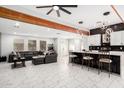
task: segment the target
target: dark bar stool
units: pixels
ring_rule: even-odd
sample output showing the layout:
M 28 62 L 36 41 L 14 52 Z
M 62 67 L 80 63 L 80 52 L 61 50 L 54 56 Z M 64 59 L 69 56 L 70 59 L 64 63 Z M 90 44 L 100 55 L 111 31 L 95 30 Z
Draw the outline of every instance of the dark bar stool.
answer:
M 69 63 L 74 63 L 75 61 L 75 57 L 76 59 L 77 55 L 71 54 L 69 56 Z M 70 60 L 71 58 L 71 62 Z
M 93 57 L 91 57 L 90 53 L 87 53 L 90 51 L 84 51 L 87 52 L 83 54 L 82 67 L 82 69 L 85 61 L 88 67 L 88 72 L 89 70 L 90 65 L 92 62 L 92 68 L 93 66 Z
M 110 52 L 108 51 L 101 51 L 99 55 L 99 59 L 98 66 L 99 67 L 98 74 L 100 74 L 100 69 L 102 72 L 102 66 L 104 63 L 108 64 L 109 68 L 108 67 L 109 72 L 109 76 L 110 78 L 111 69 L 111 65 L 112 61 L 110 57 Z

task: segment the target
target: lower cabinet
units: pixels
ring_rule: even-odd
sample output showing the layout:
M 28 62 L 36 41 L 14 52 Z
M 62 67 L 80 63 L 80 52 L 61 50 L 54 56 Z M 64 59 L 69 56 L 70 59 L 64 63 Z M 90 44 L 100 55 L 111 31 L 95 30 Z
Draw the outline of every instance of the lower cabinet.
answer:
M 118 74 L 120 74 L 120 56 L 113 56 L 112 54 L 111 59 L 112 60 L 111 67 L 111 72 Z M 97 68 L 98 70 L 98 64 L 99 58 L 98 54 L 93 54 L 91 56 L 95 59 L 93 61 L 94 65 L 93 63 L 93 68 Z M 83 62 L 82 57 L 83 59 L 82 53 L 73 53 L 78 56 L 77 57 L 76 59 L 75 57 L 75 63 L 80 64 L 82 64 L 82 60 Z M 108 64 L 104 64 L 102 68 L 104 70 L 108 71 Z M 84 64 L 85 65 L 88 65 L 86 64 L 85 63 L 84 61 Z

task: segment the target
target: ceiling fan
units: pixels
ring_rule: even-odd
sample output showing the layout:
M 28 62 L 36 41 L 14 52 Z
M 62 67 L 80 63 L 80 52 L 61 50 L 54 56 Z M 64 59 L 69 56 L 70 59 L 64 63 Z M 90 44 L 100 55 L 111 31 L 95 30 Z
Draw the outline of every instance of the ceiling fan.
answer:
M 70 15 L 72 13 L 64 8 L 77 8 L 77 5 L 48 5 L 46 6 L 38 6 L 35 8 L 52 8 L 45 14 L 48 15 L 54 10 L 56 11 L 58 17 L 60 17 L 60 10 Z

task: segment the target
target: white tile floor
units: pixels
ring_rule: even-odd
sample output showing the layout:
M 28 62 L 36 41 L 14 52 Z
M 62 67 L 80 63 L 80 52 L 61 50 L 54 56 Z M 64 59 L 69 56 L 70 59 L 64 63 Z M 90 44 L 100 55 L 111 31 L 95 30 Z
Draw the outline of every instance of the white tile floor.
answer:
M 26 67 L 22 68 L 15 69 L 11 69 L 10 64 L 8 63 L 0 63 L 0 87 L 11 87 L 16 88 L 14 87 L 29 88 L 35 88 L 33 87 L 40 88 L 92 88 L 105 87 L 109 88 L 110 87 L 124 87 L 124 80 L 122 79 L 118 76 L 114 74 L 111 75 L 111 78 L 108 77 L 108 73 L 104 72 L 102 72 L 99 76 L 97 69 L 90 69 L 90 71 L 89 72 L 85 66 L 82 70 L 80 65 L 76 65 L 68 64 L 63 60 L 66 58 L 64 58 L 60 60 L 62 61 L 60 62 L 48 64 L 43 64 L 34 66 L 31 62 L 26 62 Z

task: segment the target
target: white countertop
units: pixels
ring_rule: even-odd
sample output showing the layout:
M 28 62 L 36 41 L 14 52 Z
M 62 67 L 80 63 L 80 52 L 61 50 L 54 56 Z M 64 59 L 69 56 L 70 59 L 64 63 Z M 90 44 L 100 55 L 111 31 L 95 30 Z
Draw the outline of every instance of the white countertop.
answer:
M 124 52 L 118 51 L 110 51 L 110 55 L 113 55 L 120 56 L 124 55 Z M 95 50 L 89 52 L 81 51 L 68 51 L 71 52 L 84 53 L 96 54 L 100 54 L 100 52 L 98 51 L 93 51 Z
M 120 56 L 120 74 L 121 78 L 124 78 L 124 52 L 118 51 L 110 51 L 110 55 L 119 56 Z M 87 53 L 96 54 L 100 54 L 100 52 L 95 50 L 95 51 L 86 52 L 84 51 L 68 51 L 72 53 L 74 52 L 77 53 Z

